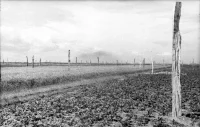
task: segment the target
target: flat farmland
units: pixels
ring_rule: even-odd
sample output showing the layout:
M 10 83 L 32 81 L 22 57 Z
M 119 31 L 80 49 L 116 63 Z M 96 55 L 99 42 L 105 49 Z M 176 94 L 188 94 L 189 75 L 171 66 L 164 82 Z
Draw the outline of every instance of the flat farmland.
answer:
M 47 127 L 50 126 L 73 127 L 122 127 L 199 127 L 200 113 L 200 98 L 199 75 L 200 71 L 198 66 L 185 66 L 182 67 L 181 80 L 182 109 L 183 113 L 182 116 L 186 117 L 192 121 L 191 126 L 186 125 L 187 121 L 184 123 L 178 123 L 170 120 L 171 116 L 172 96 L 171 77 L 170 73 L 163 73 L 164 71 L 170 72 L 171 68 L 161 68 L 154 70 L 159 73 L 150 74 L 149 67 L 146 67 L 146 71 L 138 68 L 129 67 L 130 70 L 126 69 L 126 73 L 122 70 L 112 70 L 111 68 L 106 71 L 105 70 L 97 74 L 103 74 L 96 76 L 93 72 L 92 75 L 81 72 L 81 74 L 89 76 L 81 76 L 83 80 L 87 79 L 94 82 L 87 82 L 65 88 L 60 91 L 51 91 L 44 94 L 37 94 L 32 98 L 28 98 L 33 95 L 23 97 L 28 99 L 17 98 L 18 101 L 4 105 L 0 110 L 0 126 L 4 127 L 9 126 L 43 126 Z M 35 76 L 39 79 L 30 79 L 35 81 L 35 85 L 39 83 L 40 76 Z M 116 73 L 117 78 L 113 79 L 111 78 L 114 73 Z M 72 81 L 80 80 L 79 76 Z M 107 77 L 100 80 L 96 80 L 100 77 Z M 53 86 L 59 86 L 56 82 Z M 71 83 L 64 83 L 65 86 Z M 108 68 L 103 66 L 99 68 Z M 47 81 L 52 80 L 49 77 Z M 70 71 L 74 71 L 72 67 Z M 121 67 L 118 68 L 125 68 L 125 66 Z M 61 81 L 66 81 L 64 80 L 58 79 Z M 67 67 L 64 68 L 68 71 Z
M 107 66 L 72 66 L 71 65 L 70 70 L 68 66 L 39 66 L 34 68 L 30 67 L 4 67 L 1 69 L 2 87 L 3 91 L 15 91 L 13 90 L 32 88 L 43 86 L 51 85 L 59 83 L 65 83 L 73 81 L 75 81 L 83 79 L 88 79 L 100 76 L 115 75 L 126 74 L 130 74 L 134 72 L 139 71 L 147 70 L 151 69 L 151 66 L 147 65 L 143 68 L 139 68 L 139 66 L 129 65 L 115 65 L 109 66 L 111 65 Z M 154 68 L 162 68 L 162 66 L 157 66 Z
M 111 72 L 115 73 L 135 71 L 136 70 L 149 69 L 152 67 L 150 66 L 146 66 L 143 68 L 139 68 L 138 66 L 130 65 L 125 65 L 119 66 L 115 65 L 117 66 L 71 66 L 69 71 L 68 69 L 70 68 L 67 66 L 44 66 L 32 68 L 33 67 L 8 67 L 2 68 L 2 81 L 16 80 L 21 79 L 25 80 L 32 79 L 50 78 L 55 77 L 77 75 L 82 75 L 92 73 L 104 73 Z M 161 66 L 157 66 L 157 68 L 159 67 Z

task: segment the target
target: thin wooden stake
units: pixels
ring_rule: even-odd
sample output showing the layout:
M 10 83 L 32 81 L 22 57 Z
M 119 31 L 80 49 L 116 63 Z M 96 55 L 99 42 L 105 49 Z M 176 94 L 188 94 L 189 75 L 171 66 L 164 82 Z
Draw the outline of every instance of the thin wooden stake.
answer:
M 174 120 L 178 120 L 181 115 L 181 91 L 180 76 L 181 72 L 180 68 L 181 56 L 180 58 L 181 44 L 181 37 L 179 29 L 179 24 L 181 13 L 181 2 L 176 2 L 174 18 L 174 22 L 173 37 L 172 54 L 172 117 Z
M 68 70 L 70 70 L 70 50 L 68 50 Z
M 40 59 L 40 67 L 41 65 L 41 57 Z
M 151 52 L 151 56 L 152 68 L 152 75 L 154 72 L 154 63 L 152 55 L 152 50 Z
M 27 63 L 27 68 L 28 66 L 28 57 L 26 55 Z
M 152 75 L 154 72 L 154 62 L 152 58 Z
M 98 63 L 99 66 L 99 57 L 97 57 Z
M 165 62 L 163 58 L 163 66 L 165 66 Z
M 34 55 L 32 58 L 32 68 L 34 68 Z
M 145 57 L 143 60 L 143 69 L 145 65 Z

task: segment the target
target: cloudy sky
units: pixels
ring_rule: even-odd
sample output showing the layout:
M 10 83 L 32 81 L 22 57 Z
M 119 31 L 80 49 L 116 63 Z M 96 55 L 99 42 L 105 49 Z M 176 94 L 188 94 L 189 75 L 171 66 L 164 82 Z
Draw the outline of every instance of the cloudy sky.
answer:
M 42 61 L 61 61 L 65 62 L 68 60 L 67 55 L 69 48 L 71 51 L 71 60 L 74 61 L 76 56 L 80 60 L 87 61 L 91 60 L 95 62 L 97 61 L 96 57 L 99 56 L 102 61 L 112 62 L 117 60 L 125 62 L 133 62 L 135 57 L 136 63 L 144 57 L 148 63 L 151 59 L 151 55 L 156 62 L 162 62 L 164 58 L 166 62 L 171 62 L 172 38 L 173 18 L 175 5 L 175 1 L 128 1 L 124 2 L 116 1 L 75 1 L 77 2 L 69 1 L 2 1 L 1 6 L 1 61 L 25 61 L 27 55 L 30 59 L 34 54 L 36 59 L 42 58 Z M 200 29 L 199 20 L 199 9 L 200 5 L 199 1 L 183 1 L 180 24 L 180 30 L 182 37 L 182 59 L 184 63 L 190 63 L 193 59 L 198 62 L 200 53 L 199 34 Z

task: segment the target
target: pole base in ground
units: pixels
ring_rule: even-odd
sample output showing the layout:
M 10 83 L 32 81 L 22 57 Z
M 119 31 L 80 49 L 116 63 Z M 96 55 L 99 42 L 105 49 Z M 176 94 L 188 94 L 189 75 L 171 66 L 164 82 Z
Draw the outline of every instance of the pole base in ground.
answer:
M 165 119 L 167 122 L 168 123 L 173 126 L 174 125 L 178 123 L 183 125 L 187 127 L 197 127 L 199 126 L 195 126 L 199 123 L 200 123 L 200 121 L 195 121 L 190 118 L 183 116 L 178 117 L 174 118 L 172 117 L 172 113 L 171 113 L 167 116 L 161 116 L 161 118 Z

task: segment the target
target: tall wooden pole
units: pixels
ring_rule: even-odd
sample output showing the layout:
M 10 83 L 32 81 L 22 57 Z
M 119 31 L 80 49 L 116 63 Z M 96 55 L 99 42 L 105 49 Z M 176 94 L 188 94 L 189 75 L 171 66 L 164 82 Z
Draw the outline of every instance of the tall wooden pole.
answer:
M 68 50 L 68 70 L 70 70 L 70 50 Z
M 181 13 L 181 2 L 176 2 L 174 18 L 174 22 L 173 37 L 172 54 L 172 117 L 174 120 L 178 120 L 178 119 L 181 115 L 181 91 L 180 76 L 181 72 L 180 68 L 181 56 L 180 58 L 181 46 L 181 37 L 179 29 L 179 24 Z
M 98 63 L 99 66 L 99 57 L 97 57 Z
M 32 58 L 32 68 L 34 68 L 34 55 Z
M 154 63 L 152 55 L 152 50 L 151 52 L 151 56 L 152 68 L 152 75 L 154 72 Z
M 28 57 L 26 55 L 27 63 L 27 67 L 28 65 Z
M 145 65 L 145 57 L 143 60 L 143 69 Z
M 152 58 L 152 75 L 154 72 L 154 62 Z
M 163 60 L 163 65 L 165 65 L 164 58 Z
M 41 57 L 40 59 L 40 67 L 41 65 Z

